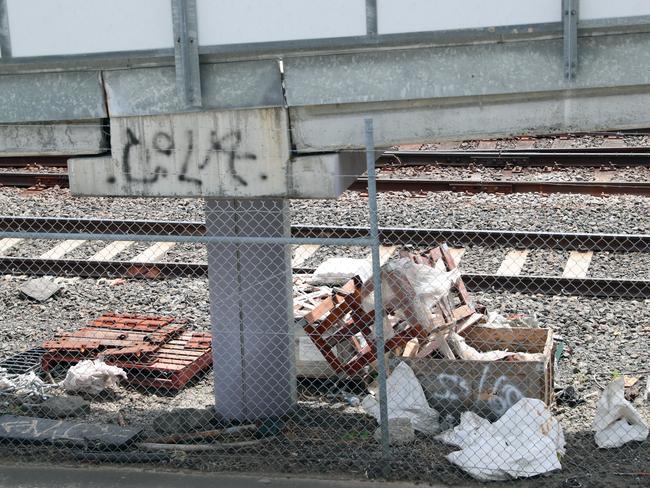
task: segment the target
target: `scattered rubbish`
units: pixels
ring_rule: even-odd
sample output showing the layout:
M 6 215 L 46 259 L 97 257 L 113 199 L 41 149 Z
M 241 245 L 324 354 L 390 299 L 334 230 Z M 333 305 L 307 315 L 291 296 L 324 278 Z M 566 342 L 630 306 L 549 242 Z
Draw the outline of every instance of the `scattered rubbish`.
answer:
M 438 412 L 430 408 L 421 385 L 411 368 L 405 362 L 400 362 L 393 370 L 386 381 L 388 420 L 396 418 L 409 418 L 415 430 L 428 434 L 434 434 L 439 431 Z M 372 395 L 367 395 L 360 404 L 365 411 L 376 418 L 379 423 L 380 417 L 380 410 L 379 401 Z
M 30 408 L 30 413 L 47 418 L 67 418 L 83 416 L 90 413 L 90 403 L 79 396 L 53 396 L 48 398 L 40 404 L 34 405 Z
M 355 277 L 340 288 L 334 290 L 333 295 L 324 300 L 321 304 L 301 319 L 300 324 L 313 343 L 335 372 L 354 375 L 377 359 L 377 354 L 374 337 L 374 312 L 365 312 L 361 306 L 362 297 L 361 292 L 362 283 L 359 277 Z M 400 331 L 389 335 L 385 343 L 385 350 L 389 351 L 402 347 L 413 337 L 426 337 L 426 331 L 419 325 L 404 324 Z M 389 322 L 384 323 L 389 326 Z
M 120 378 L 127 379 L 126 372 L 118 367 L 108 365 L 101 360 L 84 360 L 70 368 L 61 384 L 64 390 L 72 392 L 82 392 L 92 394 L 98 394 L 108 389 L 115 387 L 119 382 Z
M 618 377 L 608 384 L 598 401 L 593 427 L 596 432 L 595 441 L 599 448 L 612 448 L 619 447 L 630 441 L 644 441 L 648 436 L 649 430 L 640 415 L 630 402 L 624 398 L 624 377 Z
M 364 259 L 359 259 L 336 257 L 326 260 L 318 266 L 309 280 L 309 283 L 316 285 L 325 285 L 338 286 L 343 285 L 355 276 L 359 276 L 364 283 L 372 274 L 372 263 Z
M 455 357 L 444 336 L 452 328 L 457 332 L 480 319 L 463 283 L 455 263 L 446 245 L 442 245 L 422 255 L 406 254 L 401 258 L 390 262 L 382 267 L 382 282 L 385 310 L 389 312 L 384 319 L 385 352 L 402 353 L 410 341 L 409 354 L 418 357 L 425 357 L 440 350 L 450 360 Z M 316 347 L 335 372 L 354 375 L 373 363 L 377 358 L 374 336 L 373 282 L 356 275 L 339 288 L 333 288 L 332 294 L 324 298 L 307 313 L 303 315 L 299 322 Z
M 44 277 L 30 280 L 23 284 L 19 289 L 22 294 L 39 302 L 44 302 L 60 291 L 63 287 L 56 283 L 55 283 L 53 279 Z
M 182 408 L 173 410 L 159 414 L 153 420 L 152 427 L 155 432 L 162 435 L 183 434 L 192 432 L 205 430 L 218 424 L 220 419 L 217 414 L 213 406 L 206 408 Z
M 553 397 L 553 366 L 552 357 L 553 345 L 552 332 L 548 329 L 504 328 L 484 328 L 474 324 L 458 334 L 478 355 L 469 357 L 490 357 L 492 352 L 509 350 L 496 356 L 506 356 L 499 360 L 447 359 L 434 355 L 422 358 L 405 358 L 395 359 L 390 362 L 404 361 L 412 368 L 424 391 L 429 404 L 443 416 L 450 414 L 456 416 L 466 410 L 472 411 L 489 420 L 495 421 L 523 397 L 540 399 L 549 406 Z
M 623 375 L 624 383 L 624 387 L 627 388 L 633 387 L 640 379 L 640 377 L 636 376 L 631 376 L 625 375 L 624 377 Z
M 403 445 L 412 442 L 415 438 L 415 432 L 410 418 L 401 418 L 392 418 L 388 420 L 388 428 L 390 445 Z M 373 436 L 377 442 L 381 442 L 381 427 L 377 427 Z
M 458 426 L 437 436 L 438 440 L 458 447 L 462 450 L 450 453 L 446 459 L 457 465 L 475 478 L 483 481 L 530 477 L 562 468 L 559 459 L 565 452 L 565 441 L 561 426 L 555 419 L 542 401 L 529 398 L 522 398 L 507 410 L 501 418 L 493 423 L 471 412 L 464 412 Z
M 64 443 L 75 445 L 86 446 L 90 443 L 110 447 L 123 447 L 134 443 L 141 435 L 142 429 L 123 428 L 112 424 L 87 423 L 64 420 L 56 420 L 27 416 L 1 415 L 0 420 L 0 440 L 19 442 L 37 442 Z
M 554 395 L 557 405 L 566 405 L 570 407 L 575 407 L 581 404 L 585 401 L 579 394 L 574 386 L 568 386 L 561 389 L 556 390 Z
M 4 369 L 0 367 L 0 395 L 9 395 L 23 402 L 39 402 L 46 398 L 48 389 L 55 385 L 47 384 L 32 371 L 22 374 L 10 374 Z
M 47 341 L 42 346 L 47 350 L 42 359 L 42 367 L 46 372 L 61 364 L 75 364 L 83 360 L 101 359 L 108 365 L 119 367 L 128 374 L 127 382 L 141 386 L 177 390 L 182 388 L 197 375 L 211 367 L 212 361 L 211 335 L 206 332 L 189 332 L 185 322 L 174 318 L 128 314 L 105 314 L 77 331 L 61 334 L 53 340 Z

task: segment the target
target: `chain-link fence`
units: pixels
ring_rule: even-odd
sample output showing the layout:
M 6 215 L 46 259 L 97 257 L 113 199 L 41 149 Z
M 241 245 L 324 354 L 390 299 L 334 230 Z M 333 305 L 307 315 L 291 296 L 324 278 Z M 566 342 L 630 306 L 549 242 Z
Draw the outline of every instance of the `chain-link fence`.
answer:
M 367 227 L 345 226 L 345 219 L 322 214 L 319 226 L 295 225 L 286 200 L 208 201 L 204 223 L 128 221 L 108 217 L 83 219 L 4 217 L 0 221 L 2 335 L 0 445 L 4 456 L 42 460 L 163 464 L 197 469 L 318 473 L 457 483 L 472 480 L 501 480 L 542 475 L 540 483 L 556 482 L 558 486 L 590 486 L 584 479 L 642 479 L 650 470 L 648 380 L 648 280 L 634 271 L 625 273 L 626 259 L 648 255 L 650 236 L 636 235 L 375 227 L 372 187 L 368 199 L 361 198 L 361 209 L 371 209 Z

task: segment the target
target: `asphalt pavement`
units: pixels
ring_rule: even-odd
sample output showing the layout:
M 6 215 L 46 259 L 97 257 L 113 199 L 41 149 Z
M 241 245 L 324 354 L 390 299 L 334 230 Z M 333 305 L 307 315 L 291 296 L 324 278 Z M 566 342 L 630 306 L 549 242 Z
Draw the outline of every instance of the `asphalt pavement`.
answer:
M 231 475 L 227 474 L 207 473 L 170 472 L 149 470 L 138 470 L 124 467 L 108 468 L 95 466 L 73 467 L 49 466 L 26 464 L 18 464 L 14 465 L 0 464 L 0 488 L 50 488 L 54 487 L 77 488 L 169 488 L 173 487 L 196 488 L 248 488 L 252 487 L 267 488 L 410 488 L 421 485 L 406 483 L 397 483 L 343 480 L 287 478 L 272 476 Z

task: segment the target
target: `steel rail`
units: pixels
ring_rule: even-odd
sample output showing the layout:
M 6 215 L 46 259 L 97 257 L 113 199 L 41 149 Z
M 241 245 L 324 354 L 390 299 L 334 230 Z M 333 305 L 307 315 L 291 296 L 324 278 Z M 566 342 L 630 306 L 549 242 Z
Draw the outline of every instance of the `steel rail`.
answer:
M 578 233 L 527 231 L 461 229 L 443 229 L 380 227 L 379 236 L 381 243 L 385 245 L 407 245 L 434 246 L 444 242 L 457 247 L 469 246 L 504 247 L 523 249 L 542 249 L 619 252 L 650 252 L 650 234 L 640 234 Z M 37 233 L 70 234 L 70 239 L 74 238 L 74 234 L 118 234 L 124 237 L 143 235 L 154 236 L 205 236 L 205 223 L 193 221 L 157 221 L 46 217 L 0 216 L 0 237 L 12 237 L 11 233 Z M 351 238 L 369 238 L 369 229 L 365 227 L 294 225 L 292 229 L 292 238 L 334 238 L 338 239 Z
M 35 187 L 50 188 L 56 186 L 63 188 L 67 188 L 69 185 L 67 173 L 51 173 L 29 172 L 0 172 L 0 186 L 23 187 Z
M 445 191 L 469 193 L 528 193 L 532 192 L 541 193 L 587 194 L 598 196 L 605 195 L 624 194 L 644 196 L 650 196 L 650 183 L 620 182 L 558 182 L 536 181 L 509 181 L 487 180 L 480 181 L 460 180 L 435 180 L 423 178 L 382 178 L 377 180 L 377 190 L 383 191 L 440 192 Z M 367 187 L 367 178 L 359 178 L 349 189 L 357 191 L 364 191 Z
M 530 167 L 541 166 L 564 166 L 568 167 L 577 166 L 587 167 L 610 166 L 650 165 L 650 147 L 640 147 L 610 148 L 548 149 L 535 149 L 471 150 L 446 150 L 398 151 L 387 151 L 380 156 L 378 165 L 384 165 L 394 164 L 402 166 L 414 166 L 434 164 L 439 164 L 445 166 L 466 166 L 471 164 L 489 167 L 524 166 Z
M 620 252 L 650 252 L 650 235 L 604 234 L 478 230 L 379 228 L 379 238 L 383 245 L 411 244 L 426 248 L 444 242 L 454 246 L 466 246 L 503 247 L 528 249 L 541 248 L 563 250 L 582 250 Z M 65 259 L 47 259 L 23 257 L 0 257 L 0 274 L 72 276 L 93 278 L 104 277 L 119 277 L 153 279 L 207 276 L 207 265 L 203 263 L 149 262 L 140 263 L 127 261 L 93 261 Z M 469 291 L 502 291 L 556 295 L 576 295 L 592 297 L 650 298 L 650 281 L 601 278 L 568 278 L 553 276 L 509 276 L 471 273 L 463 275 Z M 0 237 L 10 237 L 12 232 L 66 234 L 73 239 L 75 233 L 120 234 L 126 239 L 130 236 L 144 235 L 149 236 L 203 236 L 206 228 L 202 222 L 85 219 L 64 218 L 0 217 Z M 292 236 L 299 238 L 367 238 L 369 229 L 365 228 L 316 226 L 292 226 Z M 314 270 L 295 268 L 294 273 L 310 272 Z
M 68 159 L 74 156 L 30 156 L 8 157 L 2 156 L 0 159 L 0 167 L 23 168 L 36 166 L 48 167 L 66 168 Z
M 0 261 L 0 274 L 94 278 L 125 278 L 148 279 L 197 278 L 207 277 L 209 267 L 204 263 L 157 262 L 139 263 L 123 261 L 92 261 L 60 259 L 49 259 L 14 257 L 2 257 Z M 650 297 L 650 281 L 601 278 L 566 278 L 554 276 L 535 276 L 521 275 L 515 276 L 463 273 L 463 281 L 470 292 L 480 291 L 485 292 L 501 291 L 551 295 L 574 295 L 590 297 L 611 298 L 644 299 Z M 314 269 L 306 268 L 296 268 L 292 271 L 297 274 L 312 273 Z

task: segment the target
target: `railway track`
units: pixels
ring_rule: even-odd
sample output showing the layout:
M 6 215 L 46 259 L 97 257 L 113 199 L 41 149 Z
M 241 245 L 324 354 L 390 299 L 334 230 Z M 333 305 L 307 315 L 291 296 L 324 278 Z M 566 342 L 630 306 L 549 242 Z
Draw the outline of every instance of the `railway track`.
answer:
M 377 190 L 381 192 L 392 191 L 431 192 L 447 191 L 469 193 L 528 193 L 532 192 L 549 194 L 554 193 L 587 194 L 596 196 L 626 194 L 631 195 L 650 196 L 650 183 L 640 182 L 570 182 L 481 180 L 483 181 L 461 180 L 439 180 L 424 178 L 377 178 Z M 0 185 L 5 186 L 29 188 L 48 188 L 56 186 L 66 189 L 69 185 L 67 173 L 0 172 Z M 367 191 L 367 178 L 361 176 L 349 189 L 355 191 Z
M 6 237 L 0 240 L 0 274 L 93 277 L 167 278 L 176 277 L 207 277 L 207 264 L 200 262 L 164 262 L 164 255 L 175 243 L 169 242 L 155 243 L 155 236 L 201 236 L 205 234 L 205 226 L 201 222 L 77 219 L 22 217 L 0 217 L 0 230 Z M 603 297 L 650 298 L 650 280 L 597 278 L 588 277 L 588 269 L 594 252 L 625 253 L 631 251 L 650 254 L 650 235 L 603 234 L 437 229 L 382 228 L 379 234 L 386 258 L 404 244 L 424 249 L 445 242 L 452 248 L 457 260 L 461 260 L 467 248 L 474 246 L 507 248 L 509 250 L 499 268 L 492 274 L 463 273 L 468 290 L 497 290 L 514 292 Z M 32 234 L 42 240 L 52 235 L 75 234 L 120 235 L 120 244 L 110 243 L 87 259 L 66 259 L 67 249 L 74 249 L 84 243 L 78 239 L 62 242 L 52 249 L 38 257 L 25 256 L 13 257 L 2 255 Z M 537 249 L 570 251 L 562 276 L 532 276 L 520 274 L 528 252 Z M 368 228 L 313 226 L 293 226 L 292 233 L 293 237 L 310 238 L 368 237 Z M 143 235 L 153 239 L 149 249 L 128 260 L 118 261 L 111 259 Z M 316 251 L 318 246 L 309 246 L 297 253 L 292 263 L 295 273 L 310 273 L 311 269 L 302 265 Z M 13 233 L 20 237 L 11 237 L 5 233 Z

